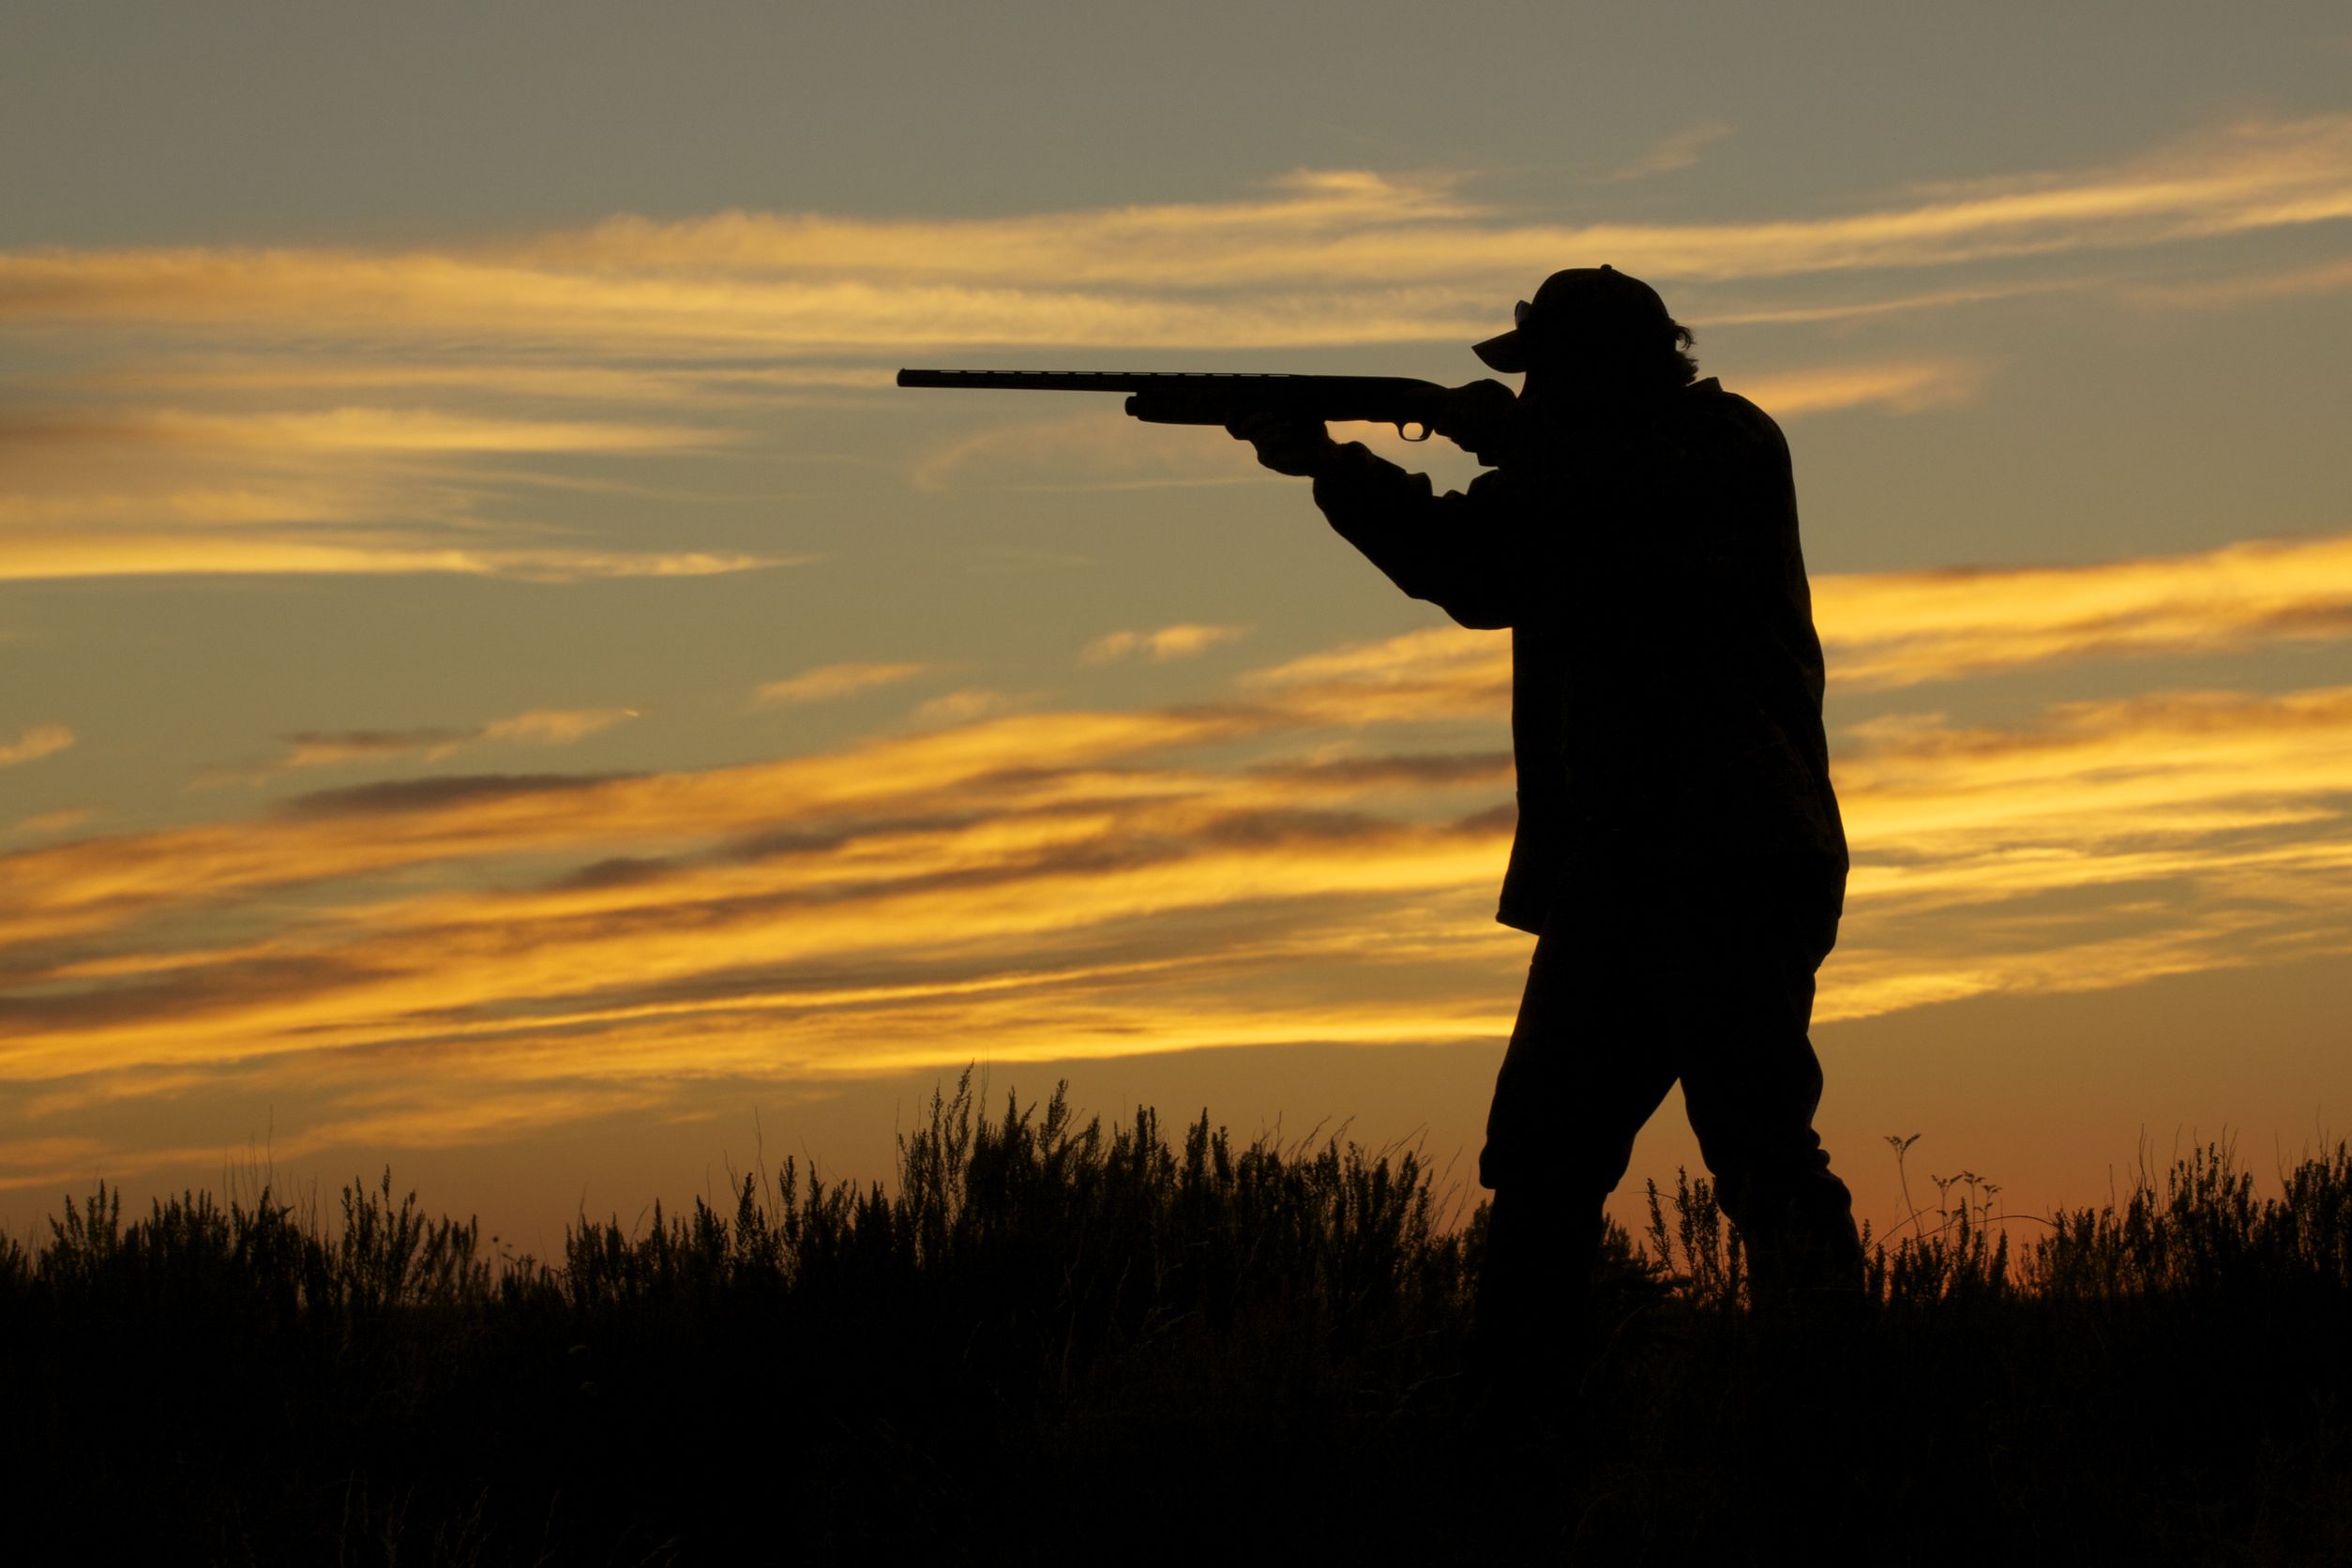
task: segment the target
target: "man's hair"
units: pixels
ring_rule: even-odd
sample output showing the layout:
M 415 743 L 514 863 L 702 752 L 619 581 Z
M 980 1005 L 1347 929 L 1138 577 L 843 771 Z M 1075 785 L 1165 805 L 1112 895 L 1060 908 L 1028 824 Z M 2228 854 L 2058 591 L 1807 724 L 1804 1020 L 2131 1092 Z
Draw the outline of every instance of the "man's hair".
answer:
M 1692 329 L 1677 321 L 1669 323 L 1671 330 L 1666 342 L 1671 344 L 1668 354 L 1673 369 L 1671 380 L 1675 385 L 1687 385 L 1697 379 L 1699 366 L 1696 358 L 1689 351 L 1695 345 L 1696 334 Z

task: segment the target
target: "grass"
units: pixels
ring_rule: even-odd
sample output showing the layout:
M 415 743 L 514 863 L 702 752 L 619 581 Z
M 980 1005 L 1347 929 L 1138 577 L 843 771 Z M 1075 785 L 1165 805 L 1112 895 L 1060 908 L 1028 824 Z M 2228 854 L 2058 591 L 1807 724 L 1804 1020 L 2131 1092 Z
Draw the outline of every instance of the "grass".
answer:
M 1111 1130 L 1052 1099 L 987 1115 L 964 1080 L 902 1144 L 895 1191 L 780 1172 L 636 1229 L 581 1222 L 554 1260 L 489 1257 L 475 1225 L 425 1216 L 390 1181 L 352 1184 L 325 1221 L 262 1191 L 248 1201 L 190 1192 L 127 1220 L 110 1189 L 67 1208 L 39 1245 L 0 1243 L 0 1396 L 14 1538 L 57 1558 L 364 1563 L 964 1560 L 1416 1553 L 1612 1563 L 1833 1557 L 2321 1563 L 2352 1560 L 2352 1161 L 2343 1144 L 2285 1172 L 2280 1196 L 2261 1199 L 2227 1147 L 2205 1148 L 2113 1205 L 2064 1214 L 2013 1242 L 1982 1177 L 1955 1178 L 1872 1249 L 1869 1311 L 1832 1319 L 1749 1311 L 1739 1247 L 1701 1179 L 1652 1196 L 1646 1235 L 1610 1231 L 1593 1321 L 1576 1337 L 1574 1416 L 1540 1439 L 1499 1439 L 1462 1376 L 1485 1211 L 1450 1227 L 1419 1158 L 1346 1144 L 1238 1146 L 1204 1115 L 1171 1140 L 1150 1109 Z

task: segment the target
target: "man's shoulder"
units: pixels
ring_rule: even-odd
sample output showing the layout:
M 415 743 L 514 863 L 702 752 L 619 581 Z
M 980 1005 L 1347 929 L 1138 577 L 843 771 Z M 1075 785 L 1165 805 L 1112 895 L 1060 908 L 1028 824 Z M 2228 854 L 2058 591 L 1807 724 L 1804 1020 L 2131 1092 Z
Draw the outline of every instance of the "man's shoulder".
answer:
M 1787 463 L 1789 447 L 1779 426 L 1762 408 L 1746 398 L 1723 387 L 1718 378 L 1710 377 L 1684 387 L 1678 401 L 1683 426 L 1707 445 L 1729 453 L 1745 453 Z
M 1682 392 L 1683 404 L 1696 416 L 1769 434 L 1777 440 L 1781 436 L 1778 425 L 1761 407 L 1745 397 L 1724 387 L 1718 378 L 1710 377 L 1691 384 Z

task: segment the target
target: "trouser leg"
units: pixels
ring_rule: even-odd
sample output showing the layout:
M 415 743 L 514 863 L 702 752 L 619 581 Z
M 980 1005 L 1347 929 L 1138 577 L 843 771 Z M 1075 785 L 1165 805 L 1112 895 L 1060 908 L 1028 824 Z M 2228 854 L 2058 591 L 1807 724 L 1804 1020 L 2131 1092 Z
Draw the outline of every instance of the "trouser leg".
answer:
M 1505 1363 L 1542 1359 L 1557 1349 L 1580 1319 L 1603 1229 L 1603 1203 L 1625 1172 L 1637 1133 L 1672 1086 L 1672 1069 L 1613 1016 L 1618 989 L 1592 972 L 1591 948 L 1549 934 L 1539 940 L 1515 1031 L 1498 1078 L 1479 1168 L 1482 1184 L 1494 1191 L 1477 1302 L 1480 1337 L 1491 1360 Z
M 1860 1289 L 1863 1259 L 1847 1186 L 1835 1176 L 1812 1123 L 1822 1090 L 1822 1072 L 1807 1033 L 1813 988 L 1811 972 L 1735 971 L 1719 976 L 1681 1041 L 1680 1066 L 1688 1113 L 1726 1215 L 1738 1227 L 1750 1259 L 1751 1274 L 1759 1294 Z

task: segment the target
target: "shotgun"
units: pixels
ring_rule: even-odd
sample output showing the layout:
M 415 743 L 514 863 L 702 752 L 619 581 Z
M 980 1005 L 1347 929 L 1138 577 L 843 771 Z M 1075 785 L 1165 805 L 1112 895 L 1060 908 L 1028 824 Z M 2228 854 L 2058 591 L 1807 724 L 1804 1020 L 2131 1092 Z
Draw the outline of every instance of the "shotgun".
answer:
M 1363 421 L 1394 425 L 1407 441 L 1427 440 L 1435 418 L 1453 395 L 1451 390 L 1432 382 L 1408 378 L 1266 373 L 1012 371 L 901 369 L 897 375 L 897 386 L 1037 391 L 1118 392 L 1127 394 L 1126 414 L 1145 422 L 1223 427 L 1258 412 L 1279 411 L 1315 421 Z

